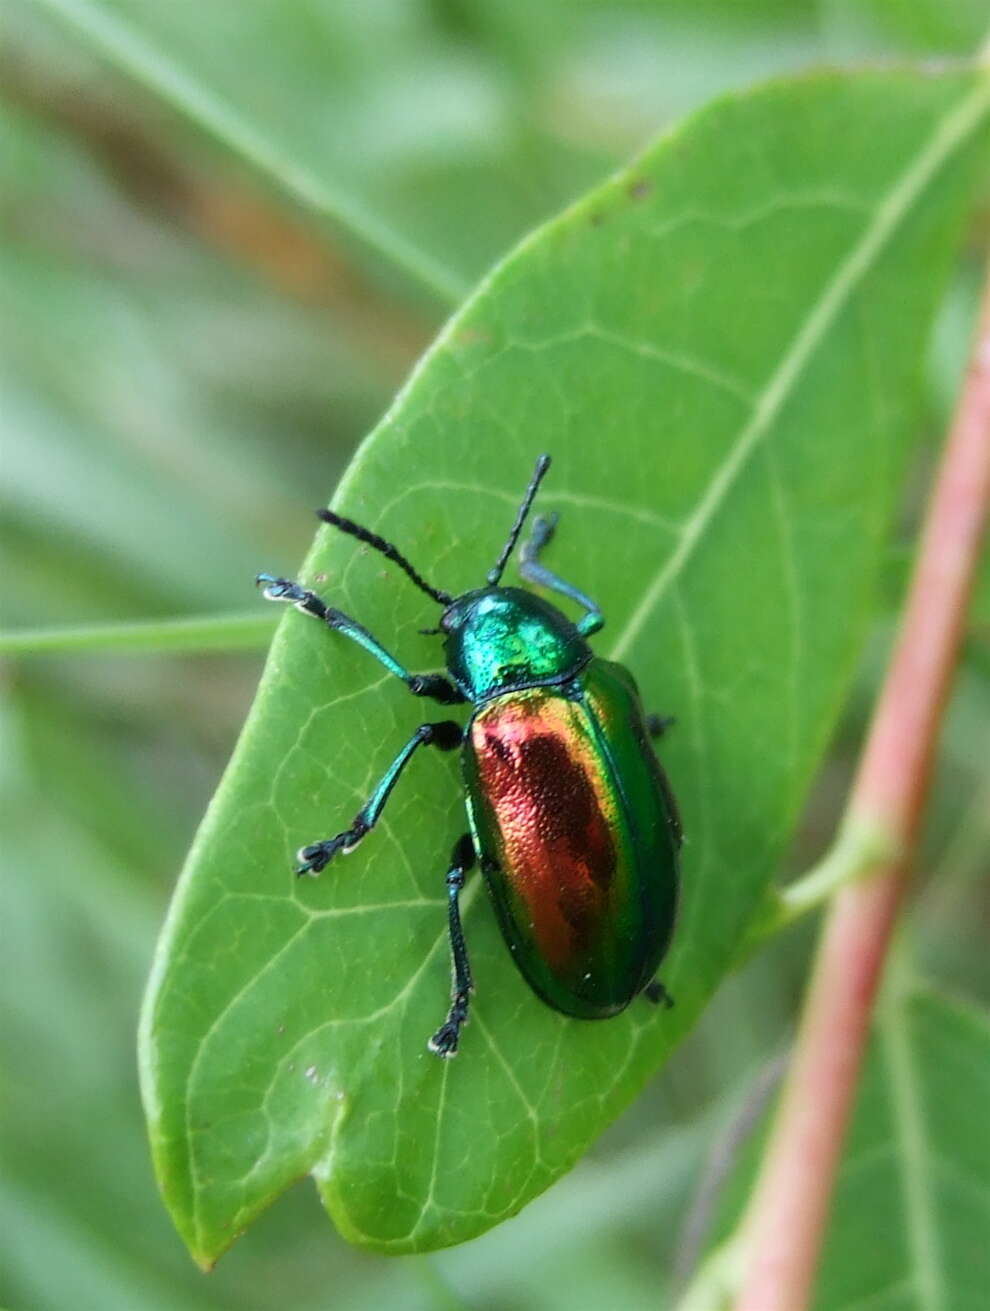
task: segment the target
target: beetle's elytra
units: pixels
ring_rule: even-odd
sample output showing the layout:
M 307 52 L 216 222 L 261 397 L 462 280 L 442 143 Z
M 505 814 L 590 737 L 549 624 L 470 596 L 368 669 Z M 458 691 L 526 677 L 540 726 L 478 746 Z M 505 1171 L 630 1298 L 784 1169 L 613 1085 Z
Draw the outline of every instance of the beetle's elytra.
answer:
M 385 554 L 443 608 L 438 631 L 443 634 L 447 675 L 412 675 L 362 626 L 297 583 L 263 573 L 257 576 L 267 598 L 289 603 L 357 642 L 407 685 L 411 693 L 446 704 L 469 703 L 473 711 L 464 727 L 452 720 L 420 725 L 347 830 L 301 849 L 296 874 L 317 876 L 339 851 L 351 851 L 375 825 L 400 774 L 418 747 L 460 748 L 470 831 L 455 843 L 446 879 L 453 972 L 452 1002 L 447 1018 L 428 1043 L 441 1058 L 455 1054 L 474 988 L 458 909 L 466 872 L 479 862 L 505 939 L 526 982 L 547 1004 L 566 1015 L 589 1019 L 616 1015 L 638 995 L 671 1002 L 654 974 L 669 945 L 675 919 L 681 830 L 674 798 L 648 738 L 662 730 L 663 721 L 644 715 L 635 681 L 624 666 L 595 657 L 586 639 L 604 625 L 604 615 L 589 597 L 550 571 L 539 559 L 556 526 L 556 517 L 539 517 L 519 559 L 522 578 L 570 599 L 586 611 L 576 625 L 541 596 L 499 583 L 551 458 L 543 455 L 536 467 L 507 541 L 483 588 L 455 597 L 428 584 L 392 543 L 329 510 L 316 511 L 321 519 Z

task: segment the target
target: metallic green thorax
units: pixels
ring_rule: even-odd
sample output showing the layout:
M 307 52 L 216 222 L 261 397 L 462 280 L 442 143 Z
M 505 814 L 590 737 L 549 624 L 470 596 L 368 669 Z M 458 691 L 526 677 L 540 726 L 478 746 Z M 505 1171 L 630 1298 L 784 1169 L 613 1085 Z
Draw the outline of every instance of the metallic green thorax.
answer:
M 517 588 L 491 587 L 464 594 L 447 608 L 440 623 L 446 635 L 445 648 L 448 671 L 463 694 L 476 705 L 504 692 L 542 684 L 555 684 L 573 677 L 591 660 L 592 651 L 575 626 L 559 610 L 536 595 Z

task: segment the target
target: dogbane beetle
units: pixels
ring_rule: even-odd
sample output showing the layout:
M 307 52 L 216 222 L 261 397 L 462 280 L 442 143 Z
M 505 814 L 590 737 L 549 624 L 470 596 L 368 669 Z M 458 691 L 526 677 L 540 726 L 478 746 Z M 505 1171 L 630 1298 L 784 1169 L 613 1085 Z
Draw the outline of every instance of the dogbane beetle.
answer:
M 671 940 L 676 910 L 681 829 L 675 799 L 650 743 L 668 721 L 644 714 L 635 680 L 623 666 L 594 655 L 587 639 L 603 627 L 604 614 L 587 595 L 549 570 L 540 560 L 555 531 L 557 516 L 538 517 L 519 557 L 522 579 L 567 598 L 586 611 L 576 625 L 546 599 L 500 582 L 551 458 L 540 457 L 505 544 L 483 587 L 455 596 L 431 586 L 394 546 L 376 534 L 328 509 L 317 510 L 318 518 L 379 551 L 403 570 L 416 586 L 444 608 L 435 633 L 442 634 L 447 674 L 411 675 L 366 628 L 294 581 L 263 573 L 256 578 L 267 599 L 287 602 L 356 642 L 417 695 L 445 704 L 469 703 L 472 711 L 465 726 L 449 720 L 422 724 L 399 752 L 348 829 L 300 849 L 296 874 L 317 876 L 339 852 L 350 852 L 372 831 L 400 775 L 419 746 L 460 749 L 469 831 L 455 843 L 446 877 L 453 997 L 446 1020 L 428 1042 L 441 1058 L 455 1055 L 474 987 L 458 904 L 466 873 L 479 862 L 505 942 L 527 983 L 544 1002 L 565 1015 L 587 1019 L 613 1017 L 640 994 L 655 1002 L 672 1000 L 654 974 Z

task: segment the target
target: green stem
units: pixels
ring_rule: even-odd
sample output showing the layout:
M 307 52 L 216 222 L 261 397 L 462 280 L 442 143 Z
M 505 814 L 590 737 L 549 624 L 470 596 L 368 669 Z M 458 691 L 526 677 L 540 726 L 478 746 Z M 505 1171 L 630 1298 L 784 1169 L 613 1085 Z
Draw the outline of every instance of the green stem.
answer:
M 112 64 L 165 101 L 315 215 L 332 220 L 432 294 L 447 307 L 458 305 L 468 290 L 464 281 L 368 211 L 359 201 L 328 185 L 317 173 L 285 157 L 284 152 L 233 105 L 217 95 L 146 40 L 133 27 L 92 0 L 41 0 L 42 4 L 76 30 Z
M 270 640 L 277 618 L 268 611 L 229 615 L 153 620 L 126 623 L 43 629 L 28 629 L 0 634 L 0 655 L 30 655 L 67 652 L 171 653 L 263 648 Z
M 876 868 L 894 860 L 898 854 L 897 845 L 892 836 L 878 824 L 861 816 L 849 815 L 843 823 L 832 846 L 820 861 L 804 874 L 783 888 L 775 891 L 771 906 L 747 939 L 747 947 L 772 936 L 830 900 L 838 889 L 868 875 Z
M 742 1263 L 744 1254 L 740 1237 L 736 1235 L 712 1251 L 699 1268 L 689 1287 L 677 1304 L 677 1311 L 730 1311 L 731 1304 L 740 1280 Z

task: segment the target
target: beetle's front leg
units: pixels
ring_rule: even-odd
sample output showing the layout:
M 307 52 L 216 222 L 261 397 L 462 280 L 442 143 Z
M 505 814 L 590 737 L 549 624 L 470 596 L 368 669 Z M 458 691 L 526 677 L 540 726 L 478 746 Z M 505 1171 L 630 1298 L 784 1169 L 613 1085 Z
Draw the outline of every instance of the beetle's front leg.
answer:
M 349 828 L 331 838 L 303 847 L 298 854 L 297 875 L 317 876 L 339 852 L 349 853 L 375 825 L 398 778 L 411 757 L 420 746 L 431 744 L 442 750 L 451 750 L 460 745 L 463 735 L 463 728 L 453 720 L 421 725 L 395 758 L 365 806 L 358 812 Z
M 601 630 L 605 621 L 599 606 L 582 591 L 553 572 L 540 562 L 540 556 L 553 537 L 558 520 L 558 515 L 539 516 L 534 523 L 530 538 L 524 545 L 520 554 L 520 573 L 525 580 L 545 587 L 567 597 L 583 607 L 587 612 L 578 622 L 577 627 L 582 636 L 587 637 Z
M 403 681 L 414 695 L 427 697 L 443 704 L 461 703 L 465 699 L 458 689 L 444 676 L 437 674 L 413 675 L 365 628 L 350 616 L 328 605 L 312 591 L 291 580 L 263 573 L 256 576 L 256 584 L 263 587 L 263 594 L 267 600 L 287 602 L 303 612 L 325 623 L 330 630 L 339 632 L 356 642 L 392 673 Z
M 464 884 L 465 875 L 475 864 L 475 852 L 470 834 L 464 834 L 454 846 L 446 879 L 448 898 L 448 921 L 453 973 L 451 1004 L 446 1021 L 429 1040 L 428 1049 L 444 1059 L 457 1054 L 460 1029 L 468 1020 L 470 995 L 473 984 L 459 910 L 459 896 Z

